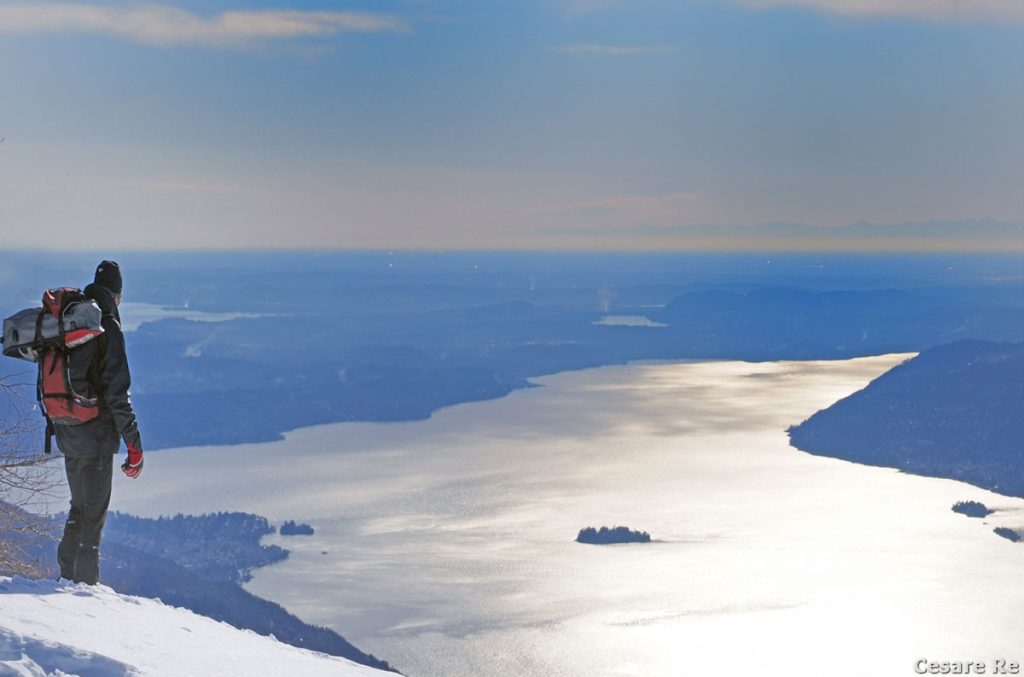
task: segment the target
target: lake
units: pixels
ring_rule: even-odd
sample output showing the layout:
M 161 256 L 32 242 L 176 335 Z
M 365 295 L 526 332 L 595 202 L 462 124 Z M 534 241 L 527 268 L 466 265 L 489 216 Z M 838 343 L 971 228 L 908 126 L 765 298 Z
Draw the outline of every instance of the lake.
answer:
M 993 535 L 993 526 L 1024 527 L 1024 502 L 948 480 L 917 477 L 810 455 L 790 447 L 784 429 L 865 385 L 909 355 L 887 355 L 836 362 L 699 362 L 634 364 L 555 374 L 499 400 L 457 405 L 418 422 L 336 424 L 296 430 L 279 442 L 149 453 L 141 480 L 116 479 L 113 508 L 142 515 L 240 510 L 313 524 L 316 535 L 267 538 L 292 550 L 288 561 L 258 571 L 248 588 L 311 622 L 333 628 L 362 649 L 386 659 L 411 677 L 639 675 L 914 675 L 915 661 L 987 660 L 1023 660 L 1024 547 Z M 618 525 L 648 531 L 653 543 L 596 547 L 573 542 L 580 528 Z M 979 500 L 998 511 L 982 521 L 950 512 L 957 500 Z
M 265 315 L 254 313 L 228 312 L 218 313 L 163 306 L 149 303 L 125 301 L 119 307 L 120 313 L 126 318 L 121 323 L 124 331 L 135 331 L 141 324 L 168 318 L 175 318 L 208 322 L 218 322 L 235 319 L 264 317 Z

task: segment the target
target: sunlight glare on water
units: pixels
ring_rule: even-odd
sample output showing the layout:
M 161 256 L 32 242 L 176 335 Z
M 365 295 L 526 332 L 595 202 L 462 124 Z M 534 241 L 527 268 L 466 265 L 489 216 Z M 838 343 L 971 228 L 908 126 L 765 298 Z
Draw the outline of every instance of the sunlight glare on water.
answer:
M 961 483 L 906 475 L 807 454 L 790 447 L 784 429 L 862 387 L 908 355 L 893 355 L 834 362 L 707 362 L 640 364 L 565 373 L 537 380 L 545 387 L 516 392 L 501 400 L 455 406 L 420 422 L 336 424 L 293 431 L 283 442 L 222 448 L 173 450 L 147 456 L 146 483 L 119 483 L 114 492 L 117 508 L 141 514 L 241 510 L 314 524 L 315 536 L 268 538 L 292 551 L 287 562 L 258 571 L 248 589 L 282 604 L 308 622 L 326 625 L 412 676 L 633 675 L 913 675 L 915 660 L 1024 659 L 1024 634 L 1019 623 L 1024 597 L 1019 581 L 1024 548 L 993 535 L 992 524 L 1024 527 L 1024 501 L 996 495 Z M 573 542 L 580 528 L 617 525 L 651 532 L 653 543 L 594 547 Z M 953 502 L 972 499 L 999 510 L 985 524 L 950 512 Z

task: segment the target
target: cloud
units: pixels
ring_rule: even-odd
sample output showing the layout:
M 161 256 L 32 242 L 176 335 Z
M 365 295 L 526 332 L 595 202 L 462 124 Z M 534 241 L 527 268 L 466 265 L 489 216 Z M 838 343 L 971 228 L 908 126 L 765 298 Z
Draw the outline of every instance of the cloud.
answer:
M 551 49 L 556 52 L 576 57 L 599 56 L 624 56 L 628 57 L 639 56 L 655 56 L 671 54 L 678 50 L 670 45 L 633 46 L 594 44 L 576 44 L 556 47 Z
M 627 212 L 639 212 L 650 213 L 673 212 L 679 209 L 683 205 L 700 199 L 700 194 L 693 192 L 677 192 L 663 195 L 620 197 L 548 206 L 539 208 L 538 212 L 557 213 L 586 211 Z
M 938 22 L 987 21 L 1007 21 L 1024 23 L 1024 0 L 729 0 L 733 3 L 757 10 L 791 7 L 803 8 L 825 13 L 865 19 L 880 18 L 899 18 Z M 656 0 L 551 0 L 561 11 L 570 16 L 582 15 L 616 9 L 638 10 L 663 6 L 667 3 Z
M 742 4 L 750 8 L 760 10 L 787 7 L 799 7 L 822 12 L 860 18 L 905 18 L 930 21 L 945 22 L 984 20 L 1024 22 L 1024 0 L 739 0 Z
M 0 33 L 96 33 L 112 35 L 145 44 L 161 46 L 196 45 L 215 47 L 239 46 L 257 41 L 331 35 L 343 32 L 408 32 L 408 25 L 396 17 L 378 13 L 283 10 L 230 11 L 208 16 L 199 15 L 173 6 L 151 4 L 122 7 L 65 3 L 0 5 Z
M 570 16 L 586 14 L 602 11 L 618 7 L 625 4 L 625 0 L 554 0 L 554 3 L 561 11 Z
M 215 181 L 192 178 L 185 178 L 167 177 L 165 178 L 131 178 L 118 183 L 116 187 L 132 190 L 145 190 L 163 193 L 176 194 L 220 194 L 241 192 L 239 186 L 221 181 Z

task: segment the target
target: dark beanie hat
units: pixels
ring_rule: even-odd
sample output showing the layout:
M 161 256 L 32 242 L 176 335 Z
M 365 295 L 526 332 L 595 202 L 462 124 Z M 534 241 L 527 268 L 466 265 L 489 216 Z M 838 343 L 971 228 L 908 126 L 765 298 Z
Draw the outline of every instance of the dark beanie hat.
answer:
M 114 294 L 122 294 L 122 276 L 118 265 L 115 261 L 104 260 L 98 265 L 95 275 L 94 282 L 104 287 Z

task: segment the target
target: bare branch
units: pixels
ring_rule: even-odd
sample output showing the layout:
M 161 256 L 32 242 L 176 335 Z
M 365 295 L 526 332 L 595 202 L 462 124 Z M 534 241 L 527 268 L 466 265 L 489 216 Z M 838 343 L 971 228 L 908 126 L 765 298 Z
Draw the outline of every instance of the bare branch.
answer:
M 45 572 L 45 563 L 34 560 L 30 552 L 39 550 L 40 543 L 55 540 L 54 525 L 43 513 L 58 493 L 62 480 L 57 455 L 47 455 L 40 453 L 43 434 L 42 418 L 35 411 L 35 402 L 19 391 L 26 385 L 8 377 L 0 377 L 0 573 L 39 576 Z

